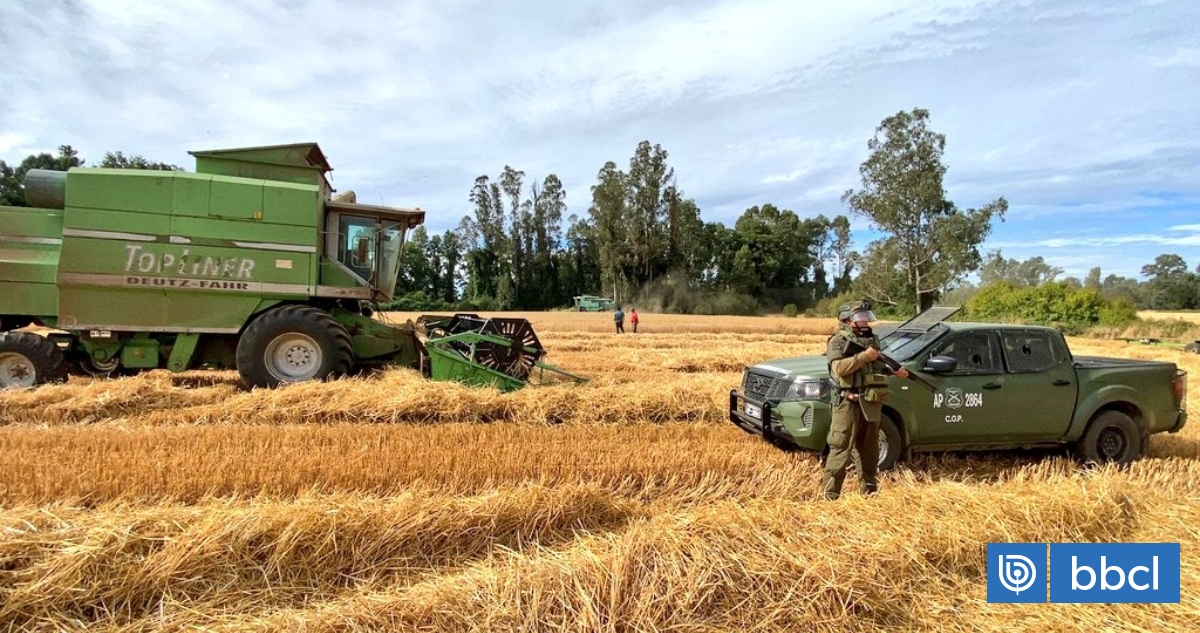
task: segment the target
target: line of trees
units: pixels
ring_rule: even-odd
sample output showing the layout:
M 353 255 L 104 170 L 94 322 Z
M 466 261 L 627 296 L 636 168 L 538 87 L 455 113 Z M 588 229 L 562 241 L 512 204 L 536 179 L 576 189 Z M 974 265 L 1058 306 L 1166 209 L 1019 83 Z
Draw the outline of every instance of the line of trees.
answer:
M 977 209 L 960 210 L 944 196 L 942 155 L 946 137 L 929 129 L 929 111 L 916 109 L 885 118 L 868 144 L 869 156 L 860 168 L 862 189 L 846 191 L 842 201 L 886 235 L 861 254 L 851 251 L 850 223 L 846 215 L 806 217 L 768 203 L 747 208 L 731 227 L 701 220 L 699 207 L 679 188 L 665 148 L 645 140 L 637 146 L 625 171 L 609 160 L 598 171 L 586 217 L 569 216 L 564 236 L 561 224 L 566 195 L 556 175 L 525 187 L 525 174 L 508 165 L 496 180 L 479 176 L 469 196 L 474 209 L 453 233 L 462 248 L 464 299 L 474 305 L 499 309 L 540 309 L 569 305 L 572 295 L 598 293 L 622 303 L 634 302 L 657 310 L 705 313 L 752 313 L 764 308 L 806 309 L 851 290 L 902 313 L 927 307 L 981 264 L 979 247 L 989 233 L 993 219 L 1002 219 L 1008 204 L 1002 197 Z M 403 294 L 429 291 L 435 280 L 398 287 Z
M 587 215 L 563 217 L 567 209 L 565 189 L 556 174 L 531 182 L 524 172 L 507 165 L 498 177 L 479 176 L 469 194 L 472 210 L 455 229 L 433 237 L 415 230 L 397 291 L 399 308 L 445 307 L 456 298 L 451 289 L 461 289 L 463 305 L 486 309 L 545 309 L 570 305 L 577 294 L 601 294 L 622 303 L 636 302 L 651 309 L 688 312 L 755 312 L 763 306 L 811 305 L 850 286 L 854 255 L 850 250 L 849 220 L 844 216 L 801 219 L 795 212 L 768 204 L 748 208 L 731 227 L 701 220 L 698 205 L 679 189 L 665 149 L 646 140 L 638 144 L 625 171 L 609 160 L 598 170 Z

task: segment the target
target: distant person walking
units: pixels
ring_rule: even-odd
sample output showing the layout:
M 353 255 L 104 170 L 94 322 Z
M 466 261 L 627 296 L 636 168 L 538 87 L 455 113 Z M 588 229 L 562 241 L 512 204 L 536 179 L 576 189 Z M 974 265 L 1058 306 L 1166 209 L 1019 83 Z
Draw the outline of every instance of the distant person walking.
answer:
M 631 308 L 630 316 L 630 320 L 632 327 L 633 334 L 638 332 L 639 317 L 638 313 L 635 308 Z
M 624 320 L 625 316 L 619 304 L 614 311 L 613 316 L 615 324 L 616 332 L 617 334 L 624 333 Z

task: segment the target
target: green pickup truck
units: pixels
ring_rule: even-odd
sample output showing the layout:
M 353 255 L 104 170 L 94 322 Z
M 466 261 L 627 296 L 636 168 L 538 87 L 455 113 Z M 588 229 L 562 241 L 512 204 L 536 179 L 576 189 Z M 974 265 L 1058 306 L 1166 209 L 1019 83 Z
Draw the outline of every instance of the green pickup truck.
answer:
M 1186 373 L 1170 362 L 1073 356 L 1059 330 L 1036 326 L 946 322 L 959 308 L 933 307 L 881 337 L 882 351 L 929 384 L 890 377 L 892 394 L 886 403 L 879 435 L 879 466 L 887 470 L 914 452 L 1059 447 L 1071 447 L 1084 461 L 1130 463 L 1146 451 L 1152 433 L 1177 432 L 1185 425 Z M 824 452 L 831 417 L 832 385 L 825 356 L 807 356 L 767 361 L 746 369 L 739 389 L 730 390 L 729 420 L 741 428 L 783 448 Z

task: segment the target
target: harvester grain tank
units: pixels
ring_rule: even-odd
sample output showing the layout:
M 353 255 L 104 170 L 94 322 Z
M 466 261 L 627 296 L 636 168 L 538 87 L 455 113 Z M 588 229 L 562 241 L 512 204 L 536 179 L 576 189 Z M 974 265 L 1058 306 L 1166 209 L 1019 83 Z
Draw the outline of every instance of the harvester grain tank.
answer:
M 394 325 L 373 320 L 371 305 L 390 299 L 396 284 L 406 232 L 424 222 L 423 210 L 359 204 L 351 191 L 335 197 L 326 175 L 332 170 L 317 143 L 194 152 L 196 172 L 75 168 L 65 172 L 31 170 L 23 183 L 31 208 L 0 207 L 0 387 L 29 386 L 64 379 L 69 371 L 101 376 L 145 369 L 236 368 L 247 386 L 268 386 L 341 375 L 363 368 L 398 365 L 419 368 L 430 377 L 515 389 L 534 379 L 577 378 L 544 362 L 545 351 L 525 319 L 490 319 L 469 315 L 429 317 Z M 32 324 L 52 329 L 48 335 L 16 330 Z

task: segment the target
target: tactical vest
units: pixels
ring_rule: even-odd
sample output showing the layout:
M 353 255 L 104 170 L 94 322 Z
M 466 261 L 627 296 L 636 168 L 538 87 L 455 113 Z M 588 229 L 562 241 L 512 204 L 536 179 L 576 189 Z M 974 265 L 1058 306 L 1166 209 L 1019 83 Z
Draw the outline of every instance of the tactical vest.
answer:
M 886 364 L 879 360 L 868 363 L 848 377 L 837 376 L 832 370 L 832 358 L 829 362 L 830 375 L 839 388 L 859 394 L 863 402 L 882 404 L 890 394 L 888 378 L 885 372 Z M 851 329 L 842 327 L 831 340 L 830 346 L 837 351 L 839 357 L 849 357 L 846 351 L 850 341 L 864 348 L 875 346 L 878 350 L 880 346 L 877 336 L 856 337 Z

